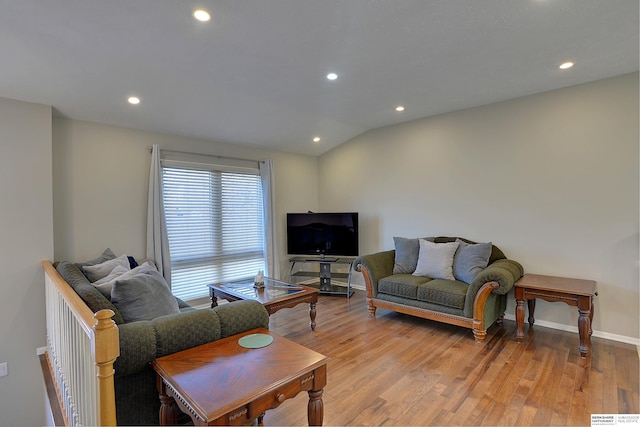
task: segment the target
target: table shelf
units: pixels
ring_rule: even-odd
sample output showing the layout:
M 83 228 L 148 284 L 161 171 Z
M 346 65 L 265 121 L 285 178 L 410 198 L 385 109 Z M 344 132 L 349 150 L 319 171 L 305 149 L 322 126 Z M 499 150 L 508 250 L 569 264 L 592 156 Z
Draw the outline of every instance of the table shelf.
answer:
M 298 283 L 295 278 L 319 278 L 318 283 L 305 283 L 306 285 L 318 288 L 321 295 L 332 295 L 345 296 L 349 298 L 353 295 L 353 291 L 350 287 L 352 267 L 356 257 L 311 257 L 297 256 L 289 259 L 290 264 L 289 281 L 293 283 Z M 307 269 L 295 270 L 297 264 L 319 264 L 319 271 L 311 271 Z M 348 272 L 336 272 L 331 270 L 334 265 L 348 265 Z M 332 283 L 332 279 L 346 279 L 346 286 Z

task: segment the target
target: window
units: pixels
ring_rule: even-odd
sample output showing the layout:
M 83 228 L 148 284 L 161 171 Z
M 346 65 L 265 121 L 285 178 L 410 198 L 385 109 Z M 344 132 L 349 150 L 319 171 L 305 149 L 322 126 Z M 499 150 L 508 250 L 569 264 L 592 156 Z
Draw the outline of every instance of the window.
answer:
M 171 258 L 171 278 L 172 292 L 181 299 L 188 300 L 208 296 L 208 284 L 218 282 L 253 277 L 257 271 L 265 269 L 263 205 L 261 177 L 257 169 L 253 172 L 208 168 L 183 167 L 165 164 L 162 169 L 164 210 Z

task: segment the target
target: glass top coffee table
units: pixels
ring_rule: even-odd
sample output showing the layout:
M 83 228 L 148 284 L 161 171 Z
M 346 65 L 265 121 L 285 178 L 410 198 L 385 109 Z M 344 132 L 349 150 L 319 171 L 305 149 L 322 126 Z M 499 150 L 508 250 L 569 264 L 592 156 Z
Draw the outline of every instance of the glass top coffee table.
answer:
M 212 308 L 217 306 L 217 299 L 222 298 L 231 301 L 252 299 L 258 301 L 264 305 L 270 315 L 283 308 L 290 308 L 302 303 L 309 303 L 310 325 L 311 329 L 315 331 L 316 305 L 318 298 L 319 290 L 315 288 L 290 283 L 265 277 L 264 280 L 264 287 L 260 288 L 254 287 L 254 281 L 252 278 L 208 285 Z

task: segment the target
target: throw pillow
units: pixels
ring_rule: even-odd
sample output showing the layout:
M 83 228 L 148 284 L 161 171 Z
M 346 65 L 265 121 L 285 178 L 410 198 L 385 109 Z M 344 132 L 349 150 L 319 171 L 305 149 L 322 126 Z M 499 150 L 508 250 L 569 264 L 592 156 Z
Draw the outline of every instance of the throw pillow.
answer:
M 453 272 L 456 279 L 466 283 L 471 284 L 476 275 L 486 268 L 488 264 L 492 249 L 492 242 L 471 244 L 467 243 L 457 238 L 459 246 L 455 254 L 453 264 Z
M 411 274 L 415 271 L 418 259 L 419 251 L 419 238 L 412 238 L 394 237 L 395 255 L 393 274 Z M 433 238 L 424 238 L 424 240 L 433 241 Z
M 133 256 L 128 256 L 128 258 L 131 270 L 132 269 L 138 267 L 139 265 L 138 263 Z
M 130 322 L 142 320 L 151 320 L 158 317 L 179 312 L 178 302 L 171 292 L 167 283 L 161 274 L 157 271 L 152 269 L 147 270 L 127 279 L 117 279 L 113 285 L 111 293 L 111 301 L 120 312 L 126 322 Z
M 82 269 L 85 275 L 86 275 L 90 282 L 95 282 L 109 275 L 116 267 L 121 266 L 127 269 L 131 269 L 127 255 L 122 255 L 122 256 L 103 262 L 103 263 L 90 266 L 83 266 Z
M 103 263 L 104 262 L 116 258 L 116 256 L 110 248 L 106 248 L 103 252 L 98 258 L 84 262 L 80 263 L 74 263 L 81 271 L 84 266 L 90 266 Z
M 413 275 L 428 277 L 434 279 L 440 279 L 455 280 L 453 273 L 453 261 L 455 253 L 459 245 L 459 242 L 439 243 L 434 243 L 420 238 L 419 243 L 420 249 L 416 268 Z
M 149 269 L 158 270 L 146 261 L 143 264 L 130 270 L 122 266 L 117 267 L 107 276 L 97 281 L 92 283 L 106 298 L 111 299 L 111 292 L 113 285 L 117 279 L 126 279 L 134 276 Z

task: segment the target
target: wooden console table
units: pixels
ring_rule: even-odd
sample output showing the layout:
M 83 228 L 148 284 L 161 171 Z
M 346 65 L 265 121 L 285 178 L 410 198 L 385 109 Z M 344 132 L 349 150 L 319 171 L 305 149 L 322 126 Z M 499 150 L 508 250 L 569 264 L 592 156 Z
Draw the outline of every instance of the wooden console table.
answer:
M 535 298 L 541 298 L 550 302 L 563 302 L 569 305 L 578 307 L 579 316 L 578 321 L 578 327 L 580 340 L 579 349 L 581 357 L 586 357 L 590 348 L 590 340 L 592 333 L 592 324 L 594 312 L 594 298 L 597 294 L 595 281 L 533 274 L 524 274 L 514 285 L 516 305 L 517 340 L 521 341 L 524 336 L 524 301 L 527 300 L 529 312 L 528 322 L 531 328 L 534 324 Z
M 307 391 L 309 396 L 307 411 L 309 425 L 321 425 L 323 420 L 323 408 L 322 393 L 327 380 L 326 369 L 327 357 L 303 346 L 261 328 L 249 331 L 156 359 L 151 364 L 157 374 L 157 385 L 161 402 L 160 413 L 160 425 L 175 425 L 178 418 L 178 408 L 190 416 L 195 425 L 247 425 L 257 420 L 260 425 L 266 410 L 275 408 L 287 399 L 294 397 L 301 391 Z M 238 342 L 239 338 L 252 334 L 267 334 L 273 337 L 273 343 L 261 348 L 244 348 Z

